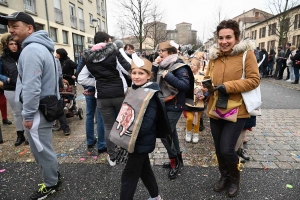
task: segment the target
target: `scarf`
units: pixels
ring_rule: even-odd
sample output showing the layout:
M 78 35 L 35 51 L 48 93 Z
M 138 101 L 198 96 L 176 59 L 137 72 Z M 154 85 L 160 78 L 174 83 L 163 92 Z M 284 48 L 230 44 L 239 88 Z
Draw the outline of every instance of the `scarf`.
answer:
M 16 61 L 14 62 L 18 62 L 18 61 L 21 51 L 13 52 L 11 52 L 10 49 L 8 55 L 14 60 Z
M 168 56 L 158 65 L 162 68 L 166 68 L 170 65 L 171 65 L 176 62 L 178 58 L 178 54 L 172 54 Z

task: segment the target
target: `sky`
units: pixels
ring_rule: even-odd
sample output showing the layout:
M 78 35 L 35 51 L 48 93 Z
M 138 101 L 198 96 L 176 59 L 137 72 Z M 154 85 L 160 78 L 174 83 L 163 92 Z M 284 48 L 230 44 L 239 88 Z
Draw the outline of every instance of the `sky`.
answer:
M 248 11 L 255 8 L 271 13 L 271 12 L 267 5 L 268 0 L 157 0 L 160 9 L 163 10 L 164 16 L 162 22 L 167 23 L 167 30 L 173 30 L 177 27 L 175 25 L 182 22 L 187 22 L 192 24 L 192 29 L 197 31 L 199 39 L 205 41 L 213 36 L 211 32 L 215 31 L 218 19 L 218 10 L 221 15 L 221 19 L 229 19 L 239 15 L 246 11 Z M 116 7 L 114 3 L 112 3 L 116 0 L 107 0 L 108 22 L 107 22 L 109 34 L 117 36 L 119 31 L 117 25 L 117 13 L 122 13 L 121 9 Z

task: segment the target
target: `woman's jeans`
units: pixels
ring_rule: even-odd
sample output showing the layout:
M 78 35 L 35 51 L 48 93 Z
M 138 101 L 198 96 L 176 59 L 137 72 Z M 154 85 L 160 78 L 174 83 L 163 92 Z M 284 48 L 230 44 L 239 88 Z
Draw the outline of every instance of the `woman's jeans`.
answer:
M 295 68 L 294 66 L 294 72 L 295 80 L 299 80 L 299 68 Z
M 295 79 L 294 71 L 294 67 L 292 66 L 288 66 L 290 73 L 290 80 L 294 81 Z
M 104 127 L 104 126 L 101 114 L 99 110 L 99 108 L 97 108 L 97 101 L 95 97 L 93 96 L 85 96 L 86 104 L 86 129 L 87 145 L 91 145 L 93 144 L 95 139 L 94 130 L 94 119 L 95 113 L 96 111 L 97 119 L 97 133 L 98 137 L 97 148 L 100 150 L 104 150 L 102 149 L 106 148 L 106 144 L 104 134 L 105 136 Z
M 245 123 L 247 119 L 245 118 L 238 118 L 236 122 L 232 122 L 220 119 L 219 120 L 211 118 L 210 119 L 211 132 L 212 134 L 215 146 L 217 156 L 222 158 L 226 163 L 233 163 L 238 161 L 238 157 L 235 151 L 235 147 L 238 139 L 244 127 Z

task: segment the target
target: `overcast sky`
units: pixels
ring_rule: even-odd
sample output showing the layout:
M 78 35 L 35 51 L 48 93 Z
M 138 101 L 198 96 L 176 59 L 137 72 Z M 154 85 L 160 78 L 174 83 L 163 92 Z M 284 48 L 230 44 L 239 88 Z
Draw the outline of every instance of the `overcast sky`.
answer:
M 167 30 L 173 30 L 177 27 L 175 25 L 182 22 L 187 22 L 192 24 L 192 29 L 198 31 L 198 37 L 202 40 L 204 37 L 204 42 L 210 37 L 212 37 L 212 31 L 214 31 L 216 27 L 218 8 L 221 7 L 221 19 L 225 18 L 229 19 L 241 14 L 245 11 L 255 8 L 271 13 L 267 5 L 268 0 L 157 0 L 159 3 L 159 5 L 164 12 L 164 18 L 163 22 L 167 23 Z M 107 0 L 108 20 L 108 30 L 109 34 L 114 35 L 118 35 L 118 32 L 116 16 L 116 10 L 118 13 L 123 12 L 113 4 L 114 0 Z

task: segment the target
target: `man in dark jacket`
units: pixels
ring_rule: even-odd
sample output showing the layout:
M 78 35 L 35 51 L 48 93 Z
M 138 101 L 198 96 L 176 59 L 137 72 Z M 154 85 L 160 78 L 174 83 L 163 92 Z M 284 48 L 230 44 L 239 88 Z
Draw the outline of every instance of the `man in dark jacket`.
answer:
M 282 59 L 284 56 L 284 51 L 282 46 L 280 46 L 276 49 L 278 49 L 278 55 L 276 59 L 276 67 L 275 71 L 274 76 L 276 80 L 281 80 L 282 78 L 282 76 L 280 76 L 280 72 L 283 64 L 283 59 Z
M 296 50 L 296 54 L 292 57 L 291 56 L 291 60 L 293 61 L 294 72 L 295 76 L 295 81 L 290 84 L 298 84 L 299 82 L 299 77 L 300 61 L 300 47 L 299 45 L 297 52 Z
M 107 151 L 108 155 L 107 160 L 111 166 L 116 166 L 116 157 L 115 144 L 110 141 L 108 137 L 115 121 L 115 117 L 118 113 L 125 97 L 124 84 L 122 78 L 119 76 L 122 74 L 117 67 L 117 63 L 119 63 L 123 70 L 129 71 L 131 69 L 131 65 L 122 55 L 118 50 L 117 46 L 111 42 L 111 36 L 104 32 L 96 32 L 94 39 L 95 44 L 92 49 L 84 52 L 83 57 L 87 67 L 88 71 L 95 77 L 96 83 L 97 101 L 97 105 L 100 110 L 103 119 L 105 130 L 105 138 L 107 147 Z
M 283 74 L 286 67 L 287 69 L 287 78 L 284 80 L 288 80 L 290 76 L 289 68 L 287 68 L 286 62 L 291 52 L 290 49 L 291 43 L 287 43 L 286 46 L 286 51 L 284 55 L 281 59 L 282 65 L 280 72 L 279 70 L 279 74 L 278 78 L 281 79 L 283 78 Z
M 262 47 L 260 52 L 259 53 L 259 60 L 261 61 L 263 58 L 264 56 L 264 59 L 260 67 L 259 68 L 260 74 L 262 74 L 261 78 L 262 77 L 263 77 L 267 76 L 268 60 L 268 54 L 265 48 L 263 47 Z

